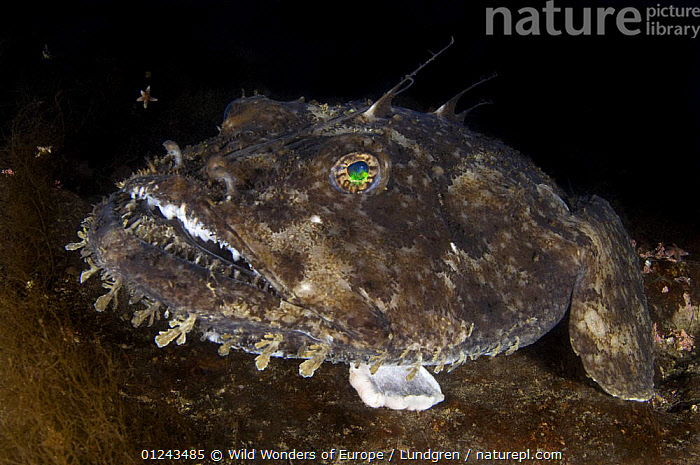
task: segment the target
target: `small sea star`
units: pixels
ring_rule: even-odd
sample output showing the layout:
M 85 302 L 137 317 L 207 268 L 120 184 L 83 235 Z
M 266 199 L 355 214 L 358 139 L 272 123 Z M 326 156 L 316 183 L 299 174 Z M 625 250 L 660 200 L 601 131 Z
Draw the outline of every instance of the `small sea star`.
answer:
M 148 102 L 153 101 L 157 101 L 158 99 L 152 97 L 150 93 L 150 84 L 146 89 L 145 91 L 141 89 L 141 96 L 135 100 L 138 102 L 143 102 L 144 109 L 145 108 L 147 108 Z

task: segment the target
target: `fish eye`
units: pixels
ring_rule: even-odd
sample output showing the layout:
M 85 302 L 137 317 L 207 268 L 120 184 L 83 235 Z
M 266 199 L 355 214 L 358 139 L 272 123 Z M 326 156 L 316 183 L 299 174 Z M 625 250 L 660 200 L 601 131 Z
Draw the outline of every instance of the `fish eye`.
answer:
M 372 154 L 360 152 L 354 152 L 340 157 L 335 163 L 330 171 L 330 179 L 333 186 L 341 192 L 355 194 L 365 193 L 371 191 L 379 184 L 380 176 L 380 164 L 377 158 Z

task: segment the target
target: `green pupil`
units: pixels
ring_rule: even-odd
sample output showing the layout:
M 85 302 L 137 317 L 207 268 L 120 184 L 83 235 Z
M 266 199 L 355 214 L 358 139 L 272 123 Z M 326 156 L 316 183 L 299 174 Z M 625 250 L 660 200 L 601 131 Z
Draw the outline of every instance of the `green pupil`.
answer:
M 347 167 L 347 172 L 351 182 L 356 183 L 361 183 L 366 181 L 369 176 L 369 167 L 367 163 L 363 161 L 358 161 L 353 163 Z

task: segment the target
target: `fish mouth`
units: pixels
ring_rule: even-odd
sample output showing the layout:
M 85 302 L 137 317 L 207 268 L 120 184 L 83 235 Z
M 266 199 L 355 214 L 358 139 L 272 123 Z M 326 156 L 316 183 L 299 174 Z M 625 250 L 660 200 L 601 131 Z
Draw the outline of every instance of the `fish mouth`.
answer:
M 154 195 L 144 186 L 134 186 L 128 190 L 129 200 L 120 208 L 124 229 L 131 230 L 136 237 L 180 259 L 241 284 L 247 285 L 278 298 L 282 297 L 280 293 L 260 271 L 254 267 L 242 252 L 231 244 L 210 226 L 204 223 L 188 209 L 186 203 L 171 203 Z
M 131 293 L 130 304 L 144 297 L 166 307 L 175 314 L 196 315 L 201 322 L 219 332 L 228 332 L 245 328 L 254 333 L 264 330 L 265 310 L 282 306 L 282 294 L 260 265 L 232 228 L 215 214 L 208 199 L 194 183 L 179 176 L 138 176 L 129 181 L 97 207 L 84 226 L 85 247 L 84 256 L 91 265 L 88 275 L 100 270 L 111 293 L 95 304 L 97 310 L 103 310 L 120 287 L 126 288 Z

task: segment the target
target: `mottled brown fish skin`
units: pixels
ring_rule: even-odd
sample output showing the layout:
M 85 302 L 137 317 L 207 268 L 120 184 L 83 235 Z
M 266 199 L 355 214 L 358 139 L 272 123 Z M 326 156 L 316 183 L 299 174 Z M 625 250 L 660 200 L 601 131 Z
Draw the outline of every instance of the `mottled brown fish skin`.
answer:
M 486 354 L 510 353 L 537 340 L 559 322 L 571 306 L 571 340 L 589 374 L 609 393 L 623 398 L 648 399 L 653 393 L 650 324 L 635 255 L 621 222 L 607 203 L 596 197 L 578 202 L 579 211 L 571 211 L 554 182 L 514 149 L 470 130 L 443 115 L 425 114 L 394 106 L 386 116 L 357 104 L 332 107 L 300 101 L 278 102 L 259 96 L 233 101 L 218 136 L 182 151 L 182 162 L 167 156 L 157 160 L 151 170 L 134 174 L 85 221 L 85 259 L 131 293 L 168 306 L 175 322 L 160 341 L 183 340 L 195 315 L 207 337 L 223 344 L 222 353 L 234 347 L 258 354 L 258 366 L 264 368 L 270 355 L 305 358 L 301 373 L 310 376 L 323 360 L 444 367 Z M 242 264 L 213 250 L 216 241 L 239 252 L 254 271 L 246 274 Z M 205 247 L 192 231 L 198 228 L 214 238 Z

